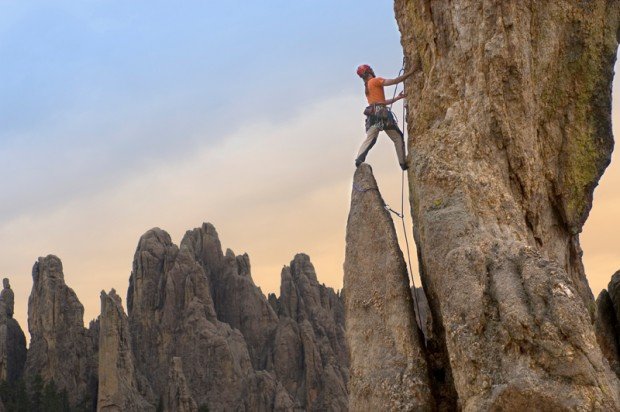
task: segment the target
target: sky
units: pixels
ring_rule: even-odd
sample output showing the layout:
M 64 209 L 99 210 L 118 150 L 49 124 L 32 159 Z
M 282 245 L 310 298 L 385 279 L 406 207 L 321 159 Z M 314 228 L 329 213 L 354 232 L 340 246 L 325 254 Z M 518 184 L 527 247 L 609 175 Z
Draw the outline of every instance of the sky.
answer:
M 15 317 L 26 330 L 27 302 L 32 284 L 31 269 L 38 256 L 54 254 L 62 258 L 66 283 L 74 289 L 85 308 L 85 323 L 99 315 L 99 291 L 114 288 L 124 297 L 139 236 L 152 227 L 164 228 L 178 245 L 185 231 L 210 221 L 217 229 L 224 248 L 250 255 L 253 278 L 263 291 L 279 293 L 280 271 L 299 252 L 310 254 L 320 281 L 337 289 L 342 287 L 345 229 L 355 153 L 364 137 L 363 119 L 364 95 L 355 67 L 367 62 L 383 77 L 396 77 L 401 66 L 402 52 L 391 1 L 183 1 L 0 1 L 0 173 L 3 177 L 0 207 L 0 276 L 9 276 L 16 298 Z M 595 204 L 582 236 L 585 263 L 592 290 L 596 295 L 620 266 L 620 250 L 612 240 L 620 224 L 620 166 L 615 158 L 595 193 Z M 400 175 L 391 141 L 383 135 L 369 156 L 387 204 L 400 209 Z M 616 105 L 613 116 L 615 135 L 619 135 L 620 114 Z M 620 93 L 617 81 L 613 93 Z

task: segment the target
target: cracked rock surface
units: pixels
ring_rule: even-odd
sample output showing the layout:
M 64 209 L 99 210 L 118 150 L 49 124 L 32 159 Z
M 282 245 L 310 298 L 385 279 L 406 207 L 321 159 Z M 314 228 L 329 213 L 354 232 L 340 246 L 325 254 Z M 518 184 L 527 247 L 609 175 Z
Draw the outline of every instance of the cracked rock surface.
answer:
M 370 166 L 363 163 L 355 173 L 351 198 L 351 207 L 347 224 L 344 288 L 346 292 L 345 303 L 345 312 L 347 323 L 346 335 L 351 357 L 349 406 L 351 410 L 434 410 L 435 404 L 432 394 L 423 340 L 416 324 L 414 308 L 405 261 L 399 246 L 392 220 L 385 208 Z
M 438 349 L 448 359 L 458 403 L 463 410 L 501 409 L 620 410 L 619 382 L 602 353 L 593 331 L 595 304 L 584 274 L 578 235 L 591 208 L 593 191 L 610 160 L 613 143 L 610 118 L 612 76 L 618 41 L 620 3 L 601 0 L 582 2 L 564 0 L 549 2 L 447 0 L 429 1 L 395 0 L 395 10 L 406 62 L 416 72 L 407 82 L 409 170 L 409 189 L 422 282 L 430 304 L 433 332 L 444 345 Z

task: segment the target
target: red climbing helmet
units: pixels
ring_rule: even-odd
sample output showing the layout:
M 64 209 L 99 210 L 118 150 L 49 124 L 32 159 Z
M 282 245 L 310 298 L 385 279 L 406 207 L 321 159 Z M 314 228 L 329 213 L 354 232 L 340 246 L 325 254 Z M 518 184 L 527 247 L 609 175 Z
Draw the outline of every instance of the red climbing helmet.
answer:
M 367 73 L 372 72 L 372 68 L 368 65 L 365 64 L 363 65 L 358 66 L 357 71 L 358 76 L 363 77 L 367 74 Z

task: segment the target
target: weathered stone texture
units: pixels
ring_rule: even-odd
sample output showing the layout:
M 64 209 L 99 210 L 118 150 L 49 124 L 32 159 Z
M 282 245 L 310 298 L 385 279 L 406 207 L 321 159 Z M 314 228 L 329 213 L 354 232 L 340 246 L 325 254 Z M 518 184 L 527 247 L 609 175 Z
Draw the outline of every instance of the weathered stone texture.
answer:
M 351 207 L 347 224 L 344 288 L 346 292 L 345 307 L 347 326 L 346 332 L 351 358 L 349 392 L 349 406 L 351 410 L 435 410 L 435 401 L 431 393 L 431 386 L 422 337 L 417 326 L 407 270 L 391 217 L 385 208 L 370 166 L 363 164 L 355 172 L 351 202 Z
M 616 375 L 620 378 L 620 270 L 612 277 L 607 290 L 602 291 L 597 299 L 596 321 L 595 323 L 598 342 L 602 351 Z
M 184 376 L 181 358 L 177 357 L 173 357 L 169 373 L 168 385 L 164 399 L 164 411 L 175 412 L 198 412 L 198 406 L 192 397 Z
M 24 367 L 27 353 L 25 336 L 18 322 L 12 318 L 14 305 L 14 294 L 10 288 L 9 281 L 6 277 L 3 281 L 4 288 L 0 296 L 0 381 L 14 382 L 21 377 Z
M 13 382 L 20 378 L 22 374 L 26 360 L 27 353 L 25 336 L 19 324 L 15 319 L 9 318 L 0 314 L 0 381 L 4 381 Z
M 135 370 L 133 355 L 131 351 L 129 327 L 127 318 L 122 307 L 121 300 L 113 288 L 108 295 L 101 291 L 101 311 L 99 327 L 99 366 L 98 375 L 99 381 L 97 411 L 119 412 L 124 411 L 155 411 L 155 407 L 146 401 L 146 395 L 151 391 L 145 379 Z
M 187 232 L 181 244 L 189 249 L 196 260 L 203 268 L 207 276 L 211 289 L 217 319 L 240 331 L 247 343 L 254 369 L 265 369 L 268 350 L 268 341 L 273 334 L 278 321 L 277 315 L 267 301 L 260 288 L 255 285 L 251 275 L 251 267 L 248 255 L 237 256 L 229 249 L 223 254 L 219 238 L 215 229 L 212 225 L 204 223 L 202 227 Z
M 29 302 L 29 327 L 32 338 L 26 368 L 28 381 L 39 374 L 45 383 L 53 380 L 59 389 L 68 391 L 71 405 L 81 410 L 95 408 L 99 411 L 153 411 L 159 408 L 168 411 L 197 411 L 201 406 L 214 410 L 293 411 L 347 410 L 348 361 L 344 339 L 344 310 L 341 296 L 318 282 L 313 266 L 306 255 L 298 255 L 282 273 L 283 282 L 280 300 L 274 295 L 267 298 L 252 280 L 249 256 L 236 256 L 230 249 L 224 254 L 215 228 L 208 223 L 199 228 L 187 232 L 179 247 L 173 244 L 168 234 L 157 228 L 148 231 L 141 237 L 135 254 L 127 297 L 128 315 L 124 313 L 120 298 L 115 291 L 101 293 L 101 315 L 85 329 L 83 325 L 83 308 L 74 292 L 65 284 L 61 261 L 54 255 L 39 259 L 33 269 L 33 288 Z M 18 376 L 22 368 L 14 368 L 10 362 L 19 362 L 19 355 L 10 355 L 12 319 L 8 319 L 4 301 L 0 299 L 0 376 Z
M 14 293 L 10 287 L 10 283 L 8 278 L 3 278 L 3 289 L 0 293 L 0 302 L 2 302 L 4 308 L 4 312 L 8 318 L 12 318 L 14 311 Z
M 187 242 L 183 242 L 180 249 L 173 245 L 168 234 L 159 229 L 153 229 L 142 236 L 136 251 L 128 296 L 129 318 L 137 367 L 148 379 L 156 393 L 166 393 L 170 365 L 173 357 L 180 357 L 183 362 L 185 376 L 192 395 L 199 405 L 205 404 L 213 410 L 253 408 L 257 410 L 271 410 L 276 399 L 286 397 L 278 393 L 282 388 L 275 384 L 271 376 L 255 372 L 242 333 L 217 319 L 208 277 L 203 268 L 195 259 L 195 248 Z M 254 387 L 261 388 L 268 392 L 257 393 L 247 390 Z M 210 255 L 210 250 L 205 254 L 217 260 L 217 254 Z
M 272 305 L 278 308 L 279 323 L 270 346 L 270 357 L 269 368 L 273 368 L 277 377 L 298 402 L 298 406 L 306 410 L 319 411 L 325 410 L 340 411 L 347 410 L 348 400 L 347 384 L 349 379 L 348 358 L 345 343 L 344 320 L 344 309 L 341 298 L 332 289 L 318 283 L 315 270 L 308 256 L 304 254 L 297 254 L 289 266 L 283 268 L 281 276 L 281 289 L 280 298 Z
M 28 325 L 31 337 L 25 369 L 25 376 L 30 379 L 39 374 L 46 383 L 53 380 L 59 389 L 67 391 L 72 406 L 83 406 L 91 404 L 96 395 L 92 391 L 97 378 L 97 371 L 93 368 L 96 364 L 93 342 L 90 331 L 84 327 L 83 320 L 84 309 L 73 290 L 66 285 L 60 259 L 52 255 L 38 259 L 33 268 L 33 286 L 28 305 Z
M 319 284 L 308 256 L 300 255 L 283 271 L 281 297 L 266 298 L 252 280 L 248 255 L 236 256 L 230 249 L 224 255 L 215 227 L 205 223 L 202 227 L 186 232 L 179 249 L 172 243 L 168 234 L 159 229 L 149 230 L 140 240 L 135 257 L 128 295 L 129 322 L 137 368 L 149 381 L 155 393 L 168 393 L 170 382 L 172 359 L 178 357 L 182 363 L 187 392 L 198 405 L 205 405 L 212 409 L 290 410 L 302 408 L 308 410 L 347 410 L 347 395 L 348 363 L 344 341 L 344 318 L 341 299 L 333 290 Z
M 422 280 L 429 299 L 434 332 L 445 344 L 459 403 L 464 410 L 505 409 L 620 409 L 619 383 L 602 356 L 591 324 L 595 306 L 584 274 L 578 235 L 591 207 L 593 190 L 609 161 L 613 144 L 610 121 L 610 95 L 620 16 L 620 2 L 602 0 L 582 2 L 564 0 L 549 2 L 442 0 L 433 2 L 396 0 L 395 9 L 406 61 L 416 72 L 407 82 L 410 167 L 408 172 L 415 238 L 418 246 Z

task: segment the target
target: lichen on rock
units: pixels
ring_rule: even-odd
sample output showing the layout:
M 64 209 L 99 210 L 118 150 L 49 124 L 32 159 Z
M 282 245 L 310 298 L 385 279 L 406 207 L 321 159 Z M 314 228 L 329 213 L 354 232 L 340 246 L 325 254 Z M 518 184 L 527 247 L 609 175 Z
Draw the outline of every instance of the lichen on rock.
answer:
M 618 381 L 601 354 L 592 323 L 593 297 L 585 278 L 578 235 L 590 210 L 593 190 L 608 163 L 613 145 L 610 122 L 611 86 L 620 20 L 620 3 L 601 0 L 587 2 L 449 1 L 416 2 L 396 0 L 395 10 L 406 62 L 416 73 L 406 82 L 407 93 L 410 166 L 408 173 L 411 205 L 423 284 L 429 299 L 434 331 L 445 344 L 460 407 L 464 410 L 537 408 L 614 410 L 620 408 Z

